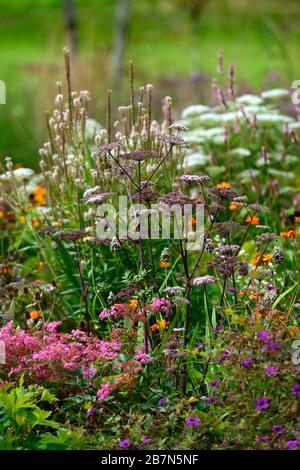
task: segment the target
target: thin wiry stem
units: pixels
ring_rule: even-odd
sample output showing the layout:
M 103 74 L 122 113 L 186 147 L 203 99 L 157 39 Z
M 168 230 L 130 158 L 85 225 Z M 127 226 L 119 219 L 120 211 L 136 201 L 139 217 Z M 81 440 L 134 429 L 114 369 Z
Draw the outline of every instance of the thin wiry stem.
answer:
M 134 186 L 139 190 L 140 189 L 138 184 L 136 184 L 132 177 L 130 175 L 127 171 L 119 162 L 112 154 L 109 150 L 109 154 L 114 161 L 121 169 L 126 175 Z
M 85 284 L 84 280 L 83 275 L 78 247 L 75 241 L 74 240 L 74 245 L 76 256 L 76 261 L 79 273 L 80 280 L 82 291 L 82 296 L 84 301 L 85 311 L 85 317 L 87 332 L 91 331 L 90 330 L 89 317 L 88 300 L 87 298 L 88 288 Z

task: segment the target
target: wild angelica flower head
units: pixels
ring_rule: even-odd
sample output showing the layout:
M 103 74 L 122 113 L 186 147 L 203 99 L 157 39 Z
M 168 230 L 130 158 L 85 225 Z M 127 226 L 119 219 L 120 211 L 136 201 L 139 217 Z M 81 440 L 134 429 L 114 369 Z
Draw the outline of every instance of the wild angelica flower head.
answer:
M 157 199 L 160 195 L 160 193 L 148 189 L 141 191 L 141 196 L 140 193 L 136 193 L 132 195 L 132 200 L 137 201 L 141 200 L 147 202 L 156 201 Z
M 182 305 L 187 305 L 191 302 L 188 299 L 177 296 L 176 295 L 173 299 L 173 301 L 175 304 Z
M 87 204 L 92 204 L 99 205 L 101 204 L 107 199 L 114 195 L 116 193 L 110 192 L 103 192 L 105 193 L 98 194 L 94 196 L 87 198 L 85 202 Z
M 227 187 L 214 187 L 210 189 L 210 193 L 214 196 L 222 200 L 224 200 L 222 199 L 232 200 L 238 196 L 237 192 Z
M 215 282 L 215 278 L 209 275 L 205 275 L 205 276 L 198 277 L 192 280 L 192 286 L 196 287 L 205 286 L 211 283 L 213 283 Z
M 101 191 L 100 186 L 95 186 L 95 187 L 87 189 L 84 193 L 83 195 L 83 199 L 86 200 L 93 196 L 98 195 Z
M 135 211 L 135 216 L 138 217 L 142 217 L 151 216 L 152 214 L 156 214 L 159 212 L 155 209 L 151 208 L 147 209 L 143 209 Z
M 244 228 L 240 223 L 236 222 L 229 221 L 225 221 L 217 224 L 217 229 L 220 234 L 224 236 L 225 236 L 231 233 Z
M 267 233 L 263 233 L 256 236 L 256 241 L 260 243 L 261 242 L 270 242 L 274 240 L 281 238 L 279 237 L 275 234 L 274 233 L 266 232 Z
M 169 129 L 174 129 L 179 132 L 187 132 L 190 130 L 185 126 L 184 125 L 177 123 L 175 123 L 171 125 L 170 124 Z
M 209 204 L 211 205 L 207 205 L 206 208 L 207 210 L 209 215 L 214 217 L 219 212 L 224 212 L 226 210 L 224 206 L 220 204 Z
M 102 238 L 91 236 L 85 236 L 83 239 L 83 240 L 87 245 L 92 246 L 103 245 L 107 243 L 107 242 L 111 240 L 108 238 Z
M 131 284 L 128 286 L 123 288 L 118 292 L 114 295 L 114 300 L 128 300 L 135 296 L 139 291 L 140 290 L 140 286 L 137 284 Z
M 210 180 L 211 179 L 209 176 L 205 175 L 200 176 L 198 175 L 184 175 L 179 178 L 180 183 L 181 182 L 192 183 L 197 183 L 202 184 Z
M 50 234 L 52 232 L 55 230 L 55 227 L 45 227 L 43 228 L 38 232 L 41 236 Z
M 159 200 L 164 203 L 171 206 L 174 205 L 178 205 L 183 206 L 186 204 L 195 204 L 195 200 L 183 195 L 182 193 L 178 192 L 170 192 L 170 193 L 163 195 L 159 197 Z
M 272 255 L 272 260 L 275 264 L 279 264 L 283 263 L 284 260 L 283 253 L 280 247 L 274 247 L 274 249 Z
M 158 154 L 155 152 L 150 151 L 142 149 L 136 149 L 138 150 L 134 150 L 124 153 L 126 154 L 120 154 L 120 157 L 125 158 L 123 159 L 131 160 L 139 162 L 147 160 L 154 159 L 158 158 Z
M 241 276 L 247 276 L 249 273 L 249 268 L 247 263 L 245 262 L 240 262 L 239 265 L 238 274 Z
M 207 266 L 215 269 L 215 271 L 221 274 L 225 277 L 230 277 L 234 274 L 234 270 L 239 263 L 239 260 L 234 256 L 216 256 L 211 262 L 207 264 Z
M 215 250 L 218 254 L 225 255 L 232 255 L 238 251 L 240 247 L 238 246 L 240 245 L 224 245 L 219 247 Z
M 171 287 L 166 287 L 164 290 L 164 292 L 170 295 L 177 295 L 185 291 L 185 289 L 183 287 L 179 286 L 169 286 Z
M 248 209 L 251 209 L 255 211 L 256 212 L 260 212 L 265 213 L 263 212 L 268 212 L 268 209 L 264 207 L 259 204 L 255 203 L 253 203 L 248 205 Z
M 160 139 L 162 142 L 167 143 L 173 146 L 183 146 L 183 145 L 188 147 L 188 145 L 186 141 L 184 139 L 177 135 L 173 135 L 165 134 L 161 136 Z
M 70 241 L 75 241 L 79 239 L 81 239 L 87 234 L 81 230 L 66 231 L 62 230 L 55 233 L 54 235 L 61 240 Z
M 141 184 L 141 188 L 142 190 L 152 188 L 152 186 L 155 184 L 151 181 L 142 181 Z
M 247 201 L 248 197 L 246 196 L 238 196 L 234 198 L 233 201 L 235 203 L 243 203 Z
M 114 150 L 119 148 L 120 146 L 121 145 L 117 142 L 111 142 L 113 143 L 108 143 L 101 146 L 96 149 L 95 154 L 96 155 L 104 155 L 110 153 Z

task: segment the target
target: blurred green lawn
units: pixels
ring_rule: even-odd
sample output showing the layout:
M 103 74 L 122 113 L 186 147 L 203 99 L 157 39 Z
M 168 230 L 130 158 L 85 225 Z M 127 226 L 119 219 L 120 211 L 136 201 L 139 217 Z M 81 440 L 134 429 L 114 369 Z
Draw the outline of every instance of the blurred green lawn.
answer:
M 211 76 L 215 75 L 217 49 L 224 48 L 226 63 L 235 63 L 237 81 L 251 87 L 259 89 L 280 84 L 287 86 L 300 77 L 299 45 L 300 35 L 300 0 L 207 0 L 205 9 L 196 26 L 192 23 L 187 10 L 183 5 L 185 0 L 132 0 L 132 12 L 128 45 L 126 52 L 126 59 L 134 59 L 138 78 L 155 84 L 157 77 L 187 77 L 199 72 Z M 42 111 L 50 107 L 50 96 L 55 94 L 54 81 L 61 78 L 62 48 L 67 42 L 62 13 L 62 2 L 58 0 L 1 0 L 0 35 L 1 52 L 0 67 L 0 79 L 5 81 L 7 86 L 7 104 L 0 107 L 0 124 L 1 128 L 0 157 L 10 155 L 17 162 L 34 165 L 38 159 L 37 152 L 45 134 L 45 129 Z M 99 62 L 99 66 L 89 72 L 88 76 L 82 75 L 81 88 L 92 88 L 99 100 L 105 88 L 109 86 L 105 69 L 111 48 L 116 0 L 76 0 L 80 32 L 80 46 L 81 58 L 87 64 Z M 99 104 L 93 111 L 101 120 L 103 106 Z

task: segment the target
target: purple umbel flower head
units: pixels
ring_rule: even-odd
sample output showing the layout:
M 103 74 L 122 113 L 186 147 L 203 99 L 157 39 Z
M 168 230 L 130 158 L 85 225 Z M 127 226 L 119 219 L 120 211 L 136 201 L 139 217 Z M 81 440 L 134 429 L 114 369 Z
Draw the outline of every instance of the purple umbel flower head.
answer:
M 266 397 L 261 397 L 257 399 L 256 404 L 256 408 L 259 410 L 267 409 L 269 407 L 268 398 Z
M 189 417 L 185 419 L 185 424 L 189 425 L 187 426 L 192 426 L 199 427 L 201 422 L 200 418 L 190 417 Z

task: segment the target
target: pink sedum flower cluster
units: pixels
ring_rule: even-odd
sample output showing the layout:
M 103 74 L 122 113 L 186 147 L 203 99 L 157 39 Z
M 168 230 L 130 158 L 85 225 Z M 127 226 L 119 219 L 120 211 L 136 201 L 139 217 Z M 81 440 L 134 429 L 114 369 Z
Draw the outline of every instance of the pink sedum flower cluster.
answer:
M 0 330 L 0 340 L 4 342 L 6 350 L 6 365 L 3 367 L 8 371 L 9 375 L 19 375 L 26 371 L 30 376 L 39 379 L 44 379 L 52 381 L 61 380 L 63 375 L 69 371 L 81 370 L 85 378 L 92 378 L 97 372 L 96 364 L 105 362 L 109 363 L 117 357 L 120 350 L 120 345 L 116 342 L 103 341 L 95 337 L 88 335 L 84 331 L 74 330 L 69 334 L 57 332 L 57 329 L 61 322 L 55 322 L 45 325 L 42 330 L 36 330 L 30 329 L 26 331 L 14 327 L 12 322 L 10 322 Z

